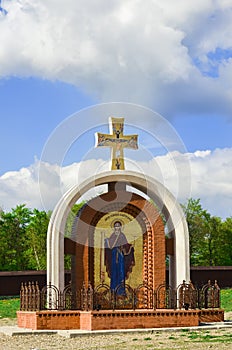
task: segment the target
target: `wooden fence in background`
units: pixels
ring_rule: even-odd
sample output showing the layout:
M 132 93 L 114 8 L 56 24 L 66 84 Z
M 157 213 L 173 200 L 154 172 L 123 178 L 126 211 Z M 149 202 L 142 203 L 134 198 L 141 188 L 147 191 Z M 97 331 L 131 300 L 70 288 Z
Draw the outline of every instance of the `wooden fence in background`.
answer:
M 41 289 L 47 284 L 46 277 L 46 271 L 13 271 L 11 272 L 0 272 L 0 296 L 15 296 L 20 294 L 21 283 L 36 281 Z M 200 288 L 206 281 L 210 280 L 212 281 L 217 280 L 221 288 L 232 288 L 232 266 L 202 267 L 191 267 L 191 280 L 194 285 Z M 65 275 L 65 285 L 69 285 L 71 278 L 71 272 L 66 270 Z M 167 268 L 166 275 L 166 281 L 168 281 L 168 275 L 169 273 Z

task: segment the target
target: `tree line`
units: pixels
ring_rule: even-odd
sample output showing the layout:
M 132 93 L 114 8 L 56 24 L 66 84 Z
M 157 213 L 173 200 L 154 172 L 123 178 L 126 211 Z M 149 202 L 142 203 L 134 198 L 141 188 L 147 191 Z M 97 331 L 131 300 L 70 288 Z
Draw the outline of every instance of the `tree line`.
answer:
M 232 266 L 232 217 L 227 218 L 223 221 L 220 217 L 212 216 L 207 210 L 203 209 L 199 199 L 194 199 L 190 198 L 185 205 L 182 205 L 189 229 L 190 251 L 190 260 L 191 266 Z
M 31 210 L 24 205 L 18 205 L 9 212 L 0 211 L 0 271 L 44 270 L 46 270 L 46 237 L 48 225 L 52 212 L 40 211 L 36 209 Z M 232 217 L 227 218 L 223 221 L 221 218 L 211 215 L 207 210 L 203 209 L 199 199 L 194 199 L 190 198 L 182 207 L 188 223 L 190 242 L 190 260 L 192 266 L 232 266 Z M 73 206 L 72 211 L 75 216 L 85 202 Z M 72 215 L 68 220 L 66 227 L 69 235 L 72 227 Z M 65 264 L 67 269 L 70 267 L 70 259 L 66 258 Z

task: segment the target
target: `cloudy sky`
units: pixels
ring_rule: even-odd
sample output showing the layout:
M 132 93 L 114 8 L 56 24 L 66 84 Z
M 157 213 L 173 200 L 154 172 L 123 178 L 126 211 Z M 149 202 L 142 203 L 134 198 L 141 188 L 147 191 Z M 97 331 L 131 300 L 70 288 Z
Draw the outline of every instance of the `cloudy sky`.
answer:
M 0 207 L 8 209 L 25 202 L 29 207 L 52 209 L 62 193 L 73 184 L 85 178 L 87 174 L 106 169 L 107 150 L 94 150 L 94 131 L 107 131 L 108 117 L 113 113 L 130 121 L 124 133 L 139 132 L 140 153 L 135 160 L 128 152 L 128 168 L 142 169 L 162 182 L 183 202 L 189 197 L 200 198 L 203 206 L 212 214 L 225 218 L 232 215 L 232 188 L 231 184 L 232 162 L 232 0 L 114 0 L 110 1 L 96 0 L 45 0 L 2 0 L 0 11 L 0 114 L 1 118 L 0 139 L 1 152 L 0 161 Z M 149 122 L 143 120 L 147 110 L 153 111 L 153 116 L 149 116 Z M 177 147 L 169 147 L 169 135 Z M 154 145 L 161 143 L 167 154 Z M 120 108 L 115 108 L 114 102 L 120 102 Z M 106 108 L 95 107 L 103 103 Z M 63 147 L 60 140 L 68 143 Z M 132 116 L 134 109 L 135 115 L 134 123 Z M 164 127 L 159 129 L 159 121 Z

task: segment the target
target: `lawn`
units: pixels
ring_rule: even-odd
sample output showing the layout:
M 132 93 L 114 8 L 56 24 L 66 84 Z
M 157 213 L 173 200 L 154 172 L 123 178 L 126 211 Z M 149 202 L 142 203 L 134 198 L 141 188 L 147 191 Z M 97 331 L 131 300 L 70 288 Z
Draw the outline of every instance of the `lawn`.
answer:
M 1 298 L 0 301 L 0 318 L 16 318 L 16 311 L 19 310 L 20 306 L 20 299 L 18 298 L 13 298 L 7 297 L 5 298 Z
M 232 289 L 222 289 L 221 292 L 221 308 L 224 309 L 225 312 L 231 312 L 232 310 Z
M 16 316 L 16 311 L 19 310 L 20 306 L 20 299 L 18 298 L 9 297 L 3 298 L 4 297 L 0 298 L 0 318 L 15 318 Z M 221 292 L 221 308 L 225 310 L 227 312 L 232 311 L 232 289 L 222 289 Z

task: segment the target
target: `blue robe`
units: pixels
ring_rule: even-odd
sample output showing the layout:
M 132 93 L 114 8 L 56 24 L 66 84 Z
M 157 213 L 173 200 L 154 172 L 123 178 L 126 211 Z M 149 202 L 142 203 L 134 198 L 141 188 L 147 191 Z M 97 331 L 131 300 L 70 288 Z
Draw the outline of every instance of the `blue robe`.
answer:
M 110 286 L 111 290 L 117 290 L 117 294 L 121 295 L 125 294 L 125 290 L 124 286 L 126 278 L 128 278 L 129 274 L 132 270 L 135 263 L 134 258 L 134 249 L 131 244 L 128 243 L 125 235 L 121 232 L 118 236 L 113 232 L 109 239 L 105 239 L 105 263 L 107 272 L 110 278 Z M 120 284 L 122 286 L 117 289 Z

